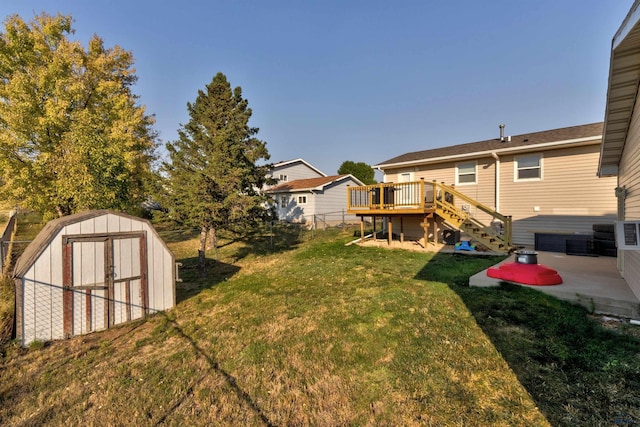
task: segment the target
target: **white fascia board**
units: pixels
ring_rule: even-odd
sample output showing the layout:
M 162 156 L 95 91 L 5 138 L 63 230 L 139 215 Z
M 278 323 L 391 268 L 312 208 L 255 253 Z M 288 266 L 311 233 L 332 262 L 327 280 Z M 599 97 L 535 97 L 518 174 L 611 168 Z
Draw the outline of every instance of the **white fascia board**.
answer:
M 603 135 L 593 136 L 568 140 L 528 145 L 515 147 L 503 148 L 447 156 L 403 162 L 386 164 L 375 165 L 374 167 L 378 169 L 391 168 L 416 165 L 437 163 L 454 160 L 476 158 L 490 156 L 494 153 L 499 155 L 517 152 L 536 151 L 548 148 L 554 148 L 566 145 L 590 145 L 585 143 L 590 142 L 600 144 Z M 507 141 L 503 144 L 509 144 Z
M 632 6 L 630 11 L 616 33 L 612 41 L 612 50 L 615 50 L 619 45 L 626 37 L 629 33 L 640 20 L 640 8 L 637 6 L 640 4 L 640 0 L 636 0 Z
M 327 174 L 321 171 L 303 159 L 301 158 L 297 158 L 299 159 L 295 159 L 287 161 L 280 162 L 273 165 L 273 169 L 280 167 L 289 165 L 295 163 L 299 162 L 304 164 L 311 169 L 315 171 L 321 175 L 326 177 L 328 175 Z

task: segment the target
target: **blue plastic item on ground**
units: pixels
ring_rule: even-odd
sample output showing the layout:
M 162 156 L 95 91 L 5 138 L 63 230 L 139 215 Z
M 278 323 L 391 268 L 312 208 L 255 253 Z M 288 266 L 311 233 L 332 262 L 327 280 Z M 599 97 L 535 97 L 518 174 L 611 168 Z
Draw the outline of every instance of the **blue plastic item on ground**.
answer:
M 464 250 L 465 251 L 474 251 L 475 247 L 471 245 L 469 241 L 462 241 L 457 243 L 456 242 L 454 250 L 456 251 L 460 251 Z

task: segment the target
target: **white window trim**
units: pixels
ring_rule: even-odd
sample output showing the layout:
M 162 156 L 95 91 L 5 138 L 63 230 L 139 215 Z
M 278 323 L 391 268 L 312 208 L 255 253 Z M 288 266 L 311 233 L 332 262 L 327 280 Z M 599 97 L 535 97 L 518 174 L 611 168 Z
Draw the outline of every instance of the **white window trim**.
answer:
M 543 179 L 544 161 L 544 157 L 542 153 L 533 153 L 531 154 L 524 154 L 519 156 L 515 156 L 513 164 L 514 164 L 514 182 L 531 182 L 542 181 Z M 529 157 L 534 156 L 539 156 L 539 168 L 540 172 L 539 177 L 531 178 L 521 178 L 523 179 L 518 178 L 518 170 L 519 172 L 518 163 L 519 159 L 525 157 Z M 527 169 L 533 169 L 532 167 Z
M 477 161 L 470 161 L 466 162 L 462 162 L 456 163 L 455 170 L 455 182 L 456 186 L 477 185 L 478 183 L 478 168 Z M 474 172 L 475 178 L 474 182 L 465 182 L 463 183 L 459 182 L 459 166 L 464 165 L 469 165 L 471 164 L 475 165 L 474 166 Z
M 289 199 L 288 196 L 281 195 L 280 197 L 279 206 L 282 209 L 286 208 L 289 203 Z
M 306 205 L 307 203 L 307 196 L 305 195 L 298 195 L 297 198 L 297 204 L 300 205 Z M 304 202 L 300 202 L 301 198 L 304 198 Z

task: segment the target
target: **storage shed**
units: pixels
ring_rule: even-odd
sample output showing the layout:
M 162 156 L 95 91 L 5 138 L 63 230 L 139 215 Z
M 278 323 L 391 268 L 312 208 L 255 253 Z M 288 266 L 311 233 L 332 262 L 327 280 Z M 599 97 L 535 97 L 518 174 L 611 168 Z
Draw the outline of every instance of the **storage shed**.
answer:
M 144 219 L 108 210 L 82 212 L 50 221 L 25 250 L 17 262 L 14 271 L 16 294 L 16 335 L 24 347 L 34 341 L 60 339 L 104 329 L 175 306 L 175 291 L 176 271 L 174 256 L 150 223 Z

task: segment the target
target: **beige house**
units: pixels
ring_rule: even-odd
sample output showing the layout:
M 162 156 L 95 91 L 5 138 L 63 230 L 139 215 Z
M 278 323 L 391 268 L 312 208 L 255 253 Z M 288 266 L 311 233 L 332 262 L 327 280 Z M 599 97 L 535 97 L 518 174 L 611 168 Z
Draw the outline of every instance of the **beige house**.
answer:
M 359 195 L 352 191 L 350 201 L 352 210 L 365 215 L 373 213 L 393 220 L 398 206 L 411 190 L 404 183 L 424 182 L 430 189 L 433 182 L 444 184 L 433 187 L 436 197 L 425 194 L 427 200 L 435 200 L 436 204 L 424 203 L 411 206 L 420 211 L 412 214 L 411 209 L 403 209 L 400 217 L 402 236 L 411 239 L 425 238 L 442 240 L 442 230 L 452 225 L 470 233 L 475 238 L 492 229 L 499 230 L 498 236 L 488 236 L 490 241 L 499 238 L 504 240 L 496 249 L 507 250 L 515 246 L 535 247 L 537 234 L 591 234 L 593 224 L 614 221 L 616 216 L 615 178 L 598 179 L 597 170 L 602 133 L 602 122 L 505 137 L 502 126 L 499 136 L 494 139 L 403 154 L 374 166 L 384 173 L 384 184 L 393 187 L 394 203 L 376 207 L 370 212 L 363 206 L 357 206 Z M 450 196 L 451 206 L 443 210 L 438 201 L 438 194 L 441 190 Z M 465 221 L 476 224 L 463 227 Z M 454 220 L 461 217 L 459 224 L 451 220 L 452 215 Z M 503 238 L 505 225 L 509 234 Z
M 615 193 L 618 198 L 617 215 L 619 220 L 630 221 L 640 221 L 640 107 L 638 87 L 640 80 L 640 1 L 636 0 L 613 39 L 603 135 L 598 169 L 603 181 L 607 181 L 610 193 Z M 630 249 L 618 250 L 618 266 L 625 280 L 636 296 L 640 299 L 640 251 L 637 242 L 633 242 L 633 233 L 629 239 L 618 238 L 618 248 L 626 247 Z M 630 222 L 631 232 L 635 229 L 637 241 L 639 229 Z M 616 231 L 624 231 L 620 228 Z

